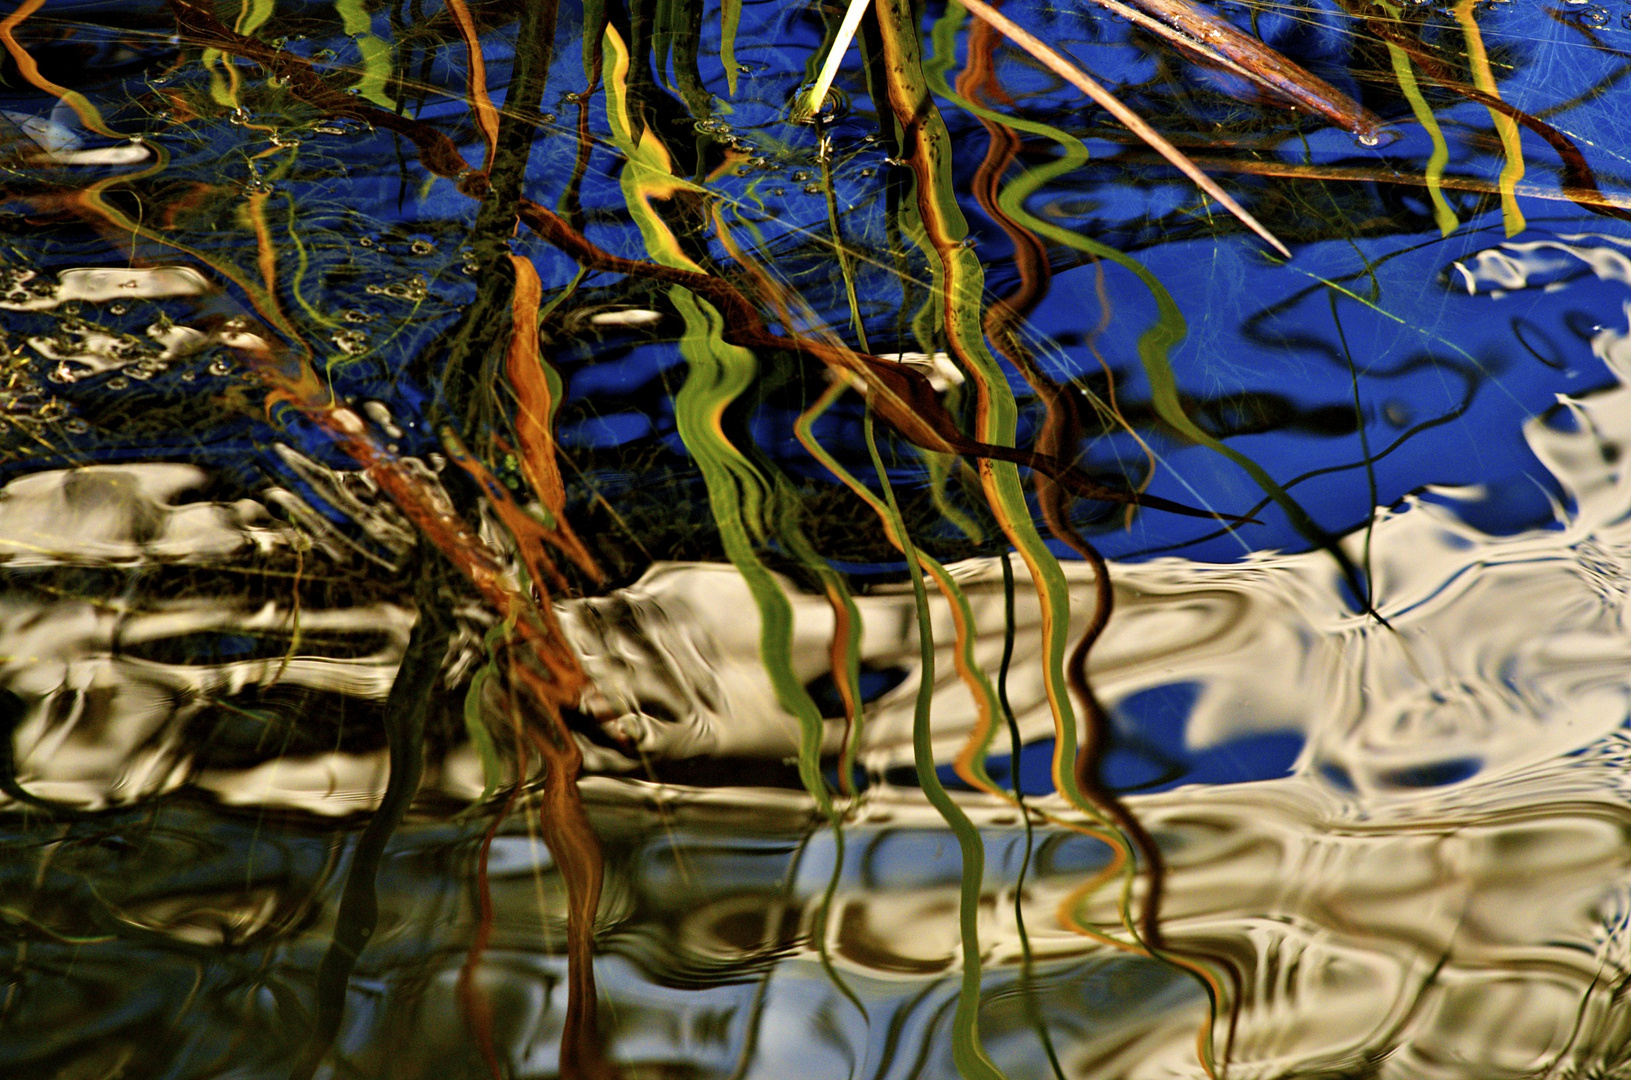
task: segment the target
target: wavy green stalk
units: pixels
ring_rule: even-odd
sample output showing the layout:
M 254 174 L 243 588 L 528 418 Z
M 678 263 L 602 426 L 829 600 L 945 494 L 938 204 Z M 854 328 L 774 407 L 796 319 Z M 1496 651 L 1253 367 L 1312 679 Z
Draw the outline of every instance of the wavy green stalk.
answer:
M 236 97 L 237 83 L 223 52 L 218 49 L 211 48 L 201 51 L 201 63 L 205 70 L 211 72 L 211 97 L 216 104 L 235 109 L 239 106 Z M 236 33 L 250 36 L 274 14 L 276 0 L 244 0 L 233 28 Z M 213 70 L 221 64 L 223 71 Z
M 684 102 L 693 121 L 705 119 L 712 115 L 711 97 L 702 82 L 698 66 L 701 8 L 689 0 L 657 0 L 654 12 L 652 47 L 658 77 L 666 84 L 668 68 L 671 61 L 674 77 L 672 87 Z
M 737 89 L 738 67 L 735 56 L 735 41 L 740 20 L 742 0 L 721 0 L 721 32 L 720 59 L 725 71 L 729 94 L 734 97 Z
M 792 668 L 792 609 L 789 599 L 755 552 L 755 544 L 765 539 L 765 505 L 769 491 L 758 469 L 728 440 L 720 424 L 725 410 L 753 382 L 758 364 L 751 350 L 725 342 L 722 319 L 716 309 L 679 285 L 667 295 L 686 326 L 679 348 L 688 365 L 688 377 L 675 398 L 677 431 L 702 473 L 726 555 L 744 577 L 761 615 L 761 655 L 781 707 L 798 721 L 800 728 L 799 772 L 804 785 L 827 818 L 836 812 L 819 767 L 823 728 L 820 712 Z M 607 27 L 603 38 L 610 63 L 606 72 L 607 111 L 615 142 L 627 159 L 621 180 L 628 209 L 639 227 L 651 258 L 664 265 L 696 269 L 650 201 L 687 185 L 669 172 L 667 151 L 651 131 L 634 132 L 627 105 L 628 51 L 616 29 Z
M 386 84 L 391 74 L 391 50 L 387 43 L 372 33 L 372 22 L 362 0 L 335 0 L 335 11 L 341 16 L 343 31 L 356 42 L 362 64 L 362 77 L 356 88 L 360 95 L 383 108 L 394 109 L 396 103 L 386 92 Z M 271 0 L 255 0 L 269 8 L 273 5 Z
M 912 10 L 903 0 L 880 0 L 879 17 L 890 103 L 902 131 L 904 156 L 912 166 L 916 187 L 916 207 L 902 207 L 903 232 L 921 231 L 942 305 L 948 346 L 967 371 L 979 396 L 976 436 L 986 442 L 1014 445 L 1019 409 L 1001 369 L 985 343 L 980 315 L 984 277 L 978 258 L 964 242 L 969 232 L 956 198 L 950 160 L 949 134 L 929 93 L 929 78 L 945 85 L 945 72 L 955 58 L 955 34 L 963 13 L 954 3 L 935 27 L 935 54 L 926 64 L 920 58 Z M 1056 733 L 1052 767 L 1055 788 L 1079 809 L 1103 822 L 1106 815 L 1085 796 L 1075 776 L 1079 734 L 1064 664 L 1069 642 L 1069 589 L 1059 564 L 1043 542 L 1030 515 L 1018 469 L 1009 463 L 982 462 L 982 478 L 991 507 L 1009 540 L 1027 564 L 1042 607 L 1043 676 Z
M 840 680 L 847 696 L 849 729 L 838 758 L 839 793 L 852 797 L 855 760 L 864 727 L 864 715 L 859 677 L 862 618 L 845 578 L 821 558 L 800 527 L 797 496 L 783 475 L 773 472 L 772 514 L 777 537 L 796 560 L 822 583 L 835 616 L 835 653 L 832 674 L 836 685 Z M 828 816 L 834 839 L 834 865 L 812 920 L 810 934 L 825 974 L 865 1020 L 870 1018 L 865 1005 L 833 965 L 827 941 L 828 917 L 842 877 L 845 859 L 845 839 L 842 814 L 835 809 Z M 819 762 L 819 746 L 813 760 Z
M 925 226 L 936 225 L 937 278 L 943 272 L 949 336 L 982 392 L 979 437 L 987 441 L 1013 443 L 1018 409 L 996 362 L 986 348 L 980 323 L 964 307 L 977 308 L 982 289 L 979 262 L 961 242 L 968 231 L 952 191 L 945 131 L 925 87 L 891 87 L 898 116 L 916 91 L 919 133 L 915 169 Z M 1012 542 L 1027 563 L 1043 601 L 1046 683 L 1056 725 L 1053 777 L 1056 789 L 1076 806 L 1104 822 L 1114 818 L 1109 809 L 1092 804 L 1075 778 L 1078 734 L 1063 674 L 1068 632 L 1068 593 L 1058 563 L 1042 544 L 1026 509 L 1017 469 L 987 464 L 988 491 Z M 1141 337 L 1139 347 L 1158 413 L 1180 430 L 1236 462 L 1271 495 L 1298 527 L 1319 538 L 1353 578 L 1358 572 L 1287 494 L 1254 462 L 1206 434 L 1183 411 L 1168 356 L 1187 329 L 1175 302 L 1147 269 L 1102 244 L 1098 253 L 1130 268 L 1154 293 L 1162 319 Z M 956 58 L 955 37 L 964 13 L 954 1 L 933 30 L 934 56 L 921 67 L 933 87 L 957 103 L 973 106 L 951 90 L 945 75 Z M 1131 916 L 1134 878 L 1130 872 L 1123 882 L 1120 911 L 1128 932 L 1140 937 Z M 1195 972 L 1207 985 L 1215 1017 L 1218 1000 L 1212 978 L 1199 967 L 1162 951 L 1163 956 Z M 898 59 L 889 65 L 890 74 L 918 69 L 902 51 L 904 35 L 896 43 Z M 1039 234 L 1061 236 L 1068 245 L 1083 249 L 1089 242 L 1063 229 L 1036 230 Z M 1080 157 L 1074 157 L 1068 141 L 1064 168 L 1074 168 L 1086 159 L 1086 148 L 1073 139 Z M 1204 1069 L 1213 1072 L 1211 1038 L 1202 1037 L 1199 1050 Z M 1029 223 L 1036 219 L 1001 197 L 998 202 L 1017 220 Z M 1118 834 L 1117 839 L 1131 857 L 1131 838 Z M 991 114 L 999 122 L 1008 123 L 1011 118 Z M 1002 194 L 1013 197 L 1012 184 Z
M 951 170 L 949 134 L 929 93 L 931 84 L 945 85 L 945 73 L 955 58 L 954 37 L 965 13 L 954 3 L 934 26 L 934 55 L 921 61 L 910 7 L 901 0 L 887 0 L 891 15 L 884 37 L 896 113 L 914 116 L 915 146 L 912 155 L 917 186 L 916 207 L 904 206 L 901 214 L 923 235 L 923 250 L 933 270 L 935 293 L 943 298 L 945 327 L 951 352 L 966 366 L 979 395 L 976 437 L 983 441 L 1012 446 L 1016 443 L 1018 407 L 1000 366 L 985 343 L 979 311 L 983 297 L 983 271 L 976 253 L 963 243 L 969 231 L 956 198 Z M 1042 606 L 1043 666 L 1045 689 L 1055 721 L 1056 745 L 1053 767 L 1055 787 L 1080 809 L 1097 814 L 1076 783 L 1074 766 L 1079 735 L 1064 669 L 1069 643 L 1070 590 L 1057 560 L 1045 545 L 1032 520 L 1018 468 L 1009 462 L 982 462 L 982 480 L 1001 527 L 1030 570 Z
M 493 795 L 503 777 L 503 768 L 496 745 L 486 720 L 487 708 L 484 698 L 484 690 L 493 679 L 502 679 L 499 658 L 503 648 L 511 639 L 514 631 L 514 622 L 507 620 L 492 629 L 485 637 L 484 647 L 488 662 L 476 671 L 465 694 L 462 710 L 464 728 L 483 767 L 483 789 L 472 808 L 486 803 Z
M 484 719 L 485 707 L 483 693 L 488 683 L 498 674 L 495 661 L 476 671 L 466 692 L 462 713 L 465 731 L 481 762 L 483 775 L 483 790 L 475 801 L 477 805 L 485 804 L 496 791 L 501 772 L 501 766 L 494 741 Z
M 296 265 L 289 279 L 290 293 L 309 319 L 321 326 L 337 326 L 339 321 L 315 305 L 304 293 L 303 286 L 310 268 L 310 252 L 302 241 L 296 226 L 301 209 L 294 199 L 285 199 L 287 210 L 285 234 L 296 256 Z
M 883 491 L 887 512 L 907 562 L 919 627 L 920 680 L 914 707 L 913 756 L 918 782 L 929 802 L 948 824 L 958 841 L 962 863 L 959 916 L 962 969 L 960 988 L 952 1023 L 952 1058 L 964 1080 L 1007 1080 L 984 1050 L 977 1027 L 983 975 L 978 927 L 984 865 L 984 842 L 968 817 L 953 801 L 937 775 L 931 735 L 930 714 L 934 686 L 935 650 L 922 565 L 904 524 L 888 473 L 878 452 L 870 411 L 863 422 L 868 451 Z
M 1434 210 L 1435 222 L 1446 237 L 1459 226 L 1459 219 L 1443 194 L 1442 179 L 1449 157 L 1446 140 L 1433 112 L 1421 91 L 1408 55 L 1403 48 L 1391 41 L 1386 41 L 1394 73 L 1402 92 L 1410 104 L 1415 118 L 1431 140 L 1433 149 L 1425 167 L 1425 182 Z M 1399 18 L 1400 10 L 1397 6 L 1378 0 L 1391 18 Z
M 755 552 L 755 543 L 765 540 L 765 511 L 769 488 L 759 471 L 727 438 L 720 424 L 725 409 L 753 382 L 758 364 L 751 350 L 725 342 L 723 321 L 716 308 L 679 285 L 667 295 L 686 326 L 679 350 L 688 363 L 688 377 L 675 398 L 677 431 L 702 473 L 726 555 L 744 577 L 761 615 L 761 655 L 781 707 L 797 719 L 800 729 L 799 773 L 806 788 L 829 820 L 836 812 L 819 766 L 823 727 L 819 710 L 792 668 L 792 609 L 789 599 Z M 663 265 L 696 269 L 650 201 L 691 185 L 670 173 L 667 151 L 651 130 L 635 134 L 627 106 L 628 51 L 616 29 L 607 26 L 603 39 L 609 64 L 605 76 L 608 115 L 615 143 L 628 160 L 621 180 L 628 208 L 640 229 L 650 256 Z
M 712 511 L 728 559 L 743 576 L 761 619 L 760 654 L 780 706 L 797 720 L 799 728 L 798 768 L 801 781 L 822 815 L 833 825 L 839 864 L 825 891 L 820 918 L 812 929 L 824 969 L 840 991 L 865 1016 L 867 1010 L 831 964 L 825 944 L 825 915 L 836 890 L 843 849 L 841 818 L 819 768 L 824 726 L 820 711 L 792 667 L 793 609 L 788 597 L 757 555 L 754 541 L 764 539 L 763 514 L 767 493 L 764 479 L 752 463 L 726 438 L 719 422 L 725 409 L 750 385 L 758 369 L 752 352 L 723 341 L 723 320 L 711 306 L 677 285 L 668 295 L 687 326 L 679 346 L 690 370 L 675 399 L 676 425 L 681 438 L 702 472 Z
M 1224 456 L 1241 468 L 1280 508 L 1294 528 L 1309 541 L 1321 547 L 1337 561 L 1358 597 L 1368 592 L 1357 567 L 1296 500 L 1255 461 L 1199 427 L 1184 410 L 1170 356 L 1187 335 L 1187 322 L 1171 293 L 1146 266 L 1117 249 L 1029 213 L 1024 203 L 1049 182 L 1084 165 L 1089 157 L 1082 141 L 1052 126 L 988 109 L 958 94 L 944 76 L 955 56 L 955 33 L 962 20 L 961 9 L 953 2 L 933 31 L 937 60 L 923 67 L 936 93 L 979 117 L 1053 140 L 1063 152 L 1055 161 L 1029 169 L 1002 187 L 997 203 L 1009 215 L 1037 235 L 1086 254 L 1106 259 L 1135 274 L 1157 303 L 1157 321 L 1138 338 L 1139 361 L 1151 388 L 1152 404 L 1158 416 L 1181 435 Z
M 1504 111 L 1489 106 L 1492 124 L 1502 146 L 1504 164 L 1498 179 L 1498 187 L 1507 237 L 1515 236 L 1526 227 L 1525 217 L 1517 201 L 1516 186 L 1525 174 L 1525 164 L 1522 153 L 1520 132 L 1516 120 Z M 1476 88 L 1494 98 L 1499 98 L 1499 90 L 1474 11 L 1476 0 L 1459 0 L 1451 10 L 1463 31 L 1469 68 Z
M 843 855 L 842 819 L 819 768 L 825 725 L 818 708 L 792 666 L 793 609 L 787 595 L 757 555 L 756 544 L 766 540 L 765 520 L 775 516 L 777 533 L 792 553 L 818 576 L 850 622 L 844 665 L 858 732 L 860 722 L 859 661 L 860 616 L 842 578 L 821 560 L 798 529 L 793 516 L 768 512 L 785 497 L 725 435 L 721 423 L 724 411 L 745 391 L 757 375 L 757 360 L 750 350 L 725 342 L 723 320 L 714 307 L 681 286 L 671 288 L 668 297 L 686 326 L 679 348 L 688 365 L 687 378 L 675 398 L 677 432 L 701 471 L 725 554 L 747 583 L 761 620 L 760 655 L 780 706 L 796 719 L 799 729 L 798 768 L 802 784 L 833 828 L 838 861 L 827 885 L 812 933 L 822 965 L 834 985 L 866 1017 L 865 1006 L 832 965 L 825 940 L 826 917 L 839 882 Z M 673 177 L 666 149 L 650 130 L 635 134 L 628 109 L 628 54 L 617 32 L 608 26 L 604 34 L 610 64 L 606 73 L 607 105 L 614 141 L 628 160 L 621 179 L 626 201 L 653 259 L 665 265 L 696 269 L 650 202 L 688 184 Z M 840 769 L 853 769 L 855 742 L 853 736 L 841 755 Z
M 726 437 L 719 423 L 725 410 L 752 383 L 758 365 L 751 351 L 724 342 L 722 319 L 714 308 L 677 285 L 668 296 L 686 325 L 679 348 L 690 369 L 675 399 L 676 425 L 681 438 L 702 473 L 726 555 L 743 576 L 761 616 L 761 657 L 781 707 L 798 721 L 800 729 L 799 775 L 824 816 L 833 817 L 835 810 L 819 766 L 823 724 L 818 708 L 792 669 L 793 610 L 787 595 L 756 554 L 755 541 L 764 539 L 763 513 L 767 490 L 758 470 Z

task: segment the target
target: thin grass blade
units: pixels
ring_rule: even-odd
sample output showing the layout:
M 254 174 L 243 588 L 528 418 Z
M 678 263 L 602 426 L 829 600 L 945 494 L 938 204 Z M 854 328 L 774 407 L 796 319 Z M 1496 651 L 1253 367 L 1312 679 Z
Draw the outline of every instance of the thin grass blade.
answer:
M 850 0 L 830 50 L 816 80 L 799 106 L 800 111 L 809 115 L 818 113 L 853 38 L 870 0 Z

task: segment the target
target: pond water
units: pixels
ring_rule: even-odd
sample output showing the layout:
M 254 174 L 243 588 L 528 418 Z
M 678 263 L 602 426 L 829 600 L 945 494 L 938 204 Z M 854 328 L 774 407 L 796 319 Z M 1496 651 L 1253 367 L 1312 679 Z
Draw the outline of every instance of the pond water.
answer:
M 1004 5 L 680 0 L 2 0 L 0 78 L 0 1074 L 44 1078 L 1124 1078 L 1631 1077 L 1631 115 L 1631 6 L 1564 2 L 1009 2 Z M 1242 218 L 1170 163 L 1181 155 L 1250 213 Z

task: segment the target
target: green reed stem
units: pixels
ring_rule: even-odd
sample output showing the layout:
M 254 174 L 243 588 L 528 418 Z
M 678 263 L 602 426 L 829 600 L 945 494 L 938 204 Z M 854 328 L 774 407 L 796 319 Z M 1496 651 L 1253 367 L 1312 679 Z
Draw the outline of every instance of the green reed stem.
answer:
M 913 755 L 917 778 L 926 798 L 951 828 L 958 841 L 962 860 L 959 918 L 962 959 L 962 976 L 953 1023 L 952 1056 L 960 1075 L 967 1080 L 1006 1080 L 981 1045 L 977 1022 L 983 981 L 978 921 L 984 873 L 984 843 L 971 821 L 951 798 L 937 775 L 932 743 L 930 714 L 934 687 L 935 648 L 922 567 L 905 527 L 889 476 L 878 450 L 869 409 L 863 422 L 866 444 L 909 568 L 919 628 L 920 679 L 914 708 Z

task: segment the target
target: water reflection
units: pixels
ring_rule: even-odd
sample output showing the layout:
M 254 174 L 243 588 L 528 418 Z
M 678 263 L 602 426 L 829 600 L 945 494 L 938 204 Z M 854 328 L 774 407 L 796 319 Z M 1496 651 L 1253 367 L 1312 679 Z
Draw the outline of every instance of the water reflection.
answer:
M 1236 1075 L 1525 1076 L 1623 1068 L 1631 858 L 1623 670 L 1631 646 L 1618 582 L 1631 491 L 1610 447 L 1631 436 L 1628 387 L 1565 401 L 1571 424 L 1536 419 L 1525 436 L 1570 496 L 1555 527 L 1490 538 L 1462 522 L 1444 493 L 1412 498 L 1379 517 L 1370 538 L 1381 624 L 1345 610 L 1325 556 L 1263 554 L 1234 567 L 1164 559 L 1114 567 L 1119 614 L 1094 657 L 1094 682 L 1135 754 L 1139 724 L 1160 726 L 1170 791 L 1127 798 L 1163 850 L 1165 948 L 1213 963 L 1230 985 L 1228 1024 L 1214 1035 Z M 384 699 L 413 615 L 388 603 L 323 607 L 154 592 L 164 568 L 286 558 L 294 534 L 251 505 L 178 501 L 204 477 L 178 465 L 133 465 L 31 475 L 10 483 L 0 504 L 11 540 L 3 644 L 8 688 L 25 710 L 13 733 L 22 792 L 99 815 L 47 819 L 15 801 L 6 849 L 10 1031 L 53 1030 L 54 1040 L 8 1038 L 7 1067 L 21 1074 L 124 1068 L 133 1075 L 274 1074 L 304 1032 L 354 833 L 344 824 L 383 792 L 383 748 L 367 707 Z M 659 784 L 644 778 L 692 758 L 774 762 L 797 752 L 797 721 L 777 708 L 741 576 L 718 565 L 665 564 L 605 598 L 561 603 L 560 616 L 597 687 L 583 705 L 594 778 L 583 785 L 606 863 L 596 962 L 607 1051 L 636 1075 L 951 1075 L 947 1028 L 957 992 L 961 862 L 940 818 L 902 778 L 909 763 L 917 646 L 909 593 L 894 585 L 861 596 L 864 664 L 897 676 L 867 707 L 861 759 L 872 781 L 835 830 L 798 789 Z M 526 805 L 513 806 L 487 851 L 484 880 L 492 916 L 478 969 L 464 975 L 480 912 L 468 884 L 488 824 L 435 811 L 480 796 L 482 773 L 467 742 L 445 743 L 416 815 L 392 840 L 380 876 L 381 923 L 356 968 L 334 1060 L 341 1072 L 482 1076 L 467 995 L 479 987 L 485 1035 L 518 1075 L 551 1075 L 563 1022 L 565 885 Z M 977 898 L 985 1046 L 1013 1076 L 1046 1068 L 1041 1030 L 1068 1075 L 1151 1077 L 1192 1073 L 1206 998 L 1171 965 L 1106 945 L 1122 935 L 1116 888 L 1097 887 L 1111 851 L 1067 826 L 1082 817 L 1059 795 L 1033 795 L 1027 812 L 972 792 L 959 797 L 988 855 Z M 1041 612 L 1020 588 L 1008 694 L 1027 744 L 1052 735 L 1032 631 Z M 949 763 L 975 721 L 975 703 L 951 664 L 952 614 L 936 600 L 935 757 Z M 976 619 L 976 657 L 993 669 L 1003 645 L 1003 587 L 995 562 L 956 566 Z M 796 607 L 800 677 L 824 674 L 832 609 L 784 581 Z M 1631 376 L 1631 333 L 1602 329 L 1593 348 L 1614 373 Z M 70 582 L 117 566 L 128 590 L 75 598 Z M 1248 741 L 1269 731 L 1295 735 L 1295 761 L 1276 760 Z
M 1503 794 L 1500 806 L 1467 807 L 1389 826 L 1348 821 L 1341 804 L 1309 785 L 1289 781 L 1146 798 L 1137 805 L 1168 851 L 1168 945 L 1228 958 L 1242 984 L 1231 1062 L 1249 1075 L 1346 1070 L 1375 1061 L 1378 1075 L 1531 1076 L 1552 1067 L 1616 1066 L 1626 1035 L 1613 990 L 1625 974 L 1626 806 L 1615 782 L 1624 757 L 1609 755 Z M 607 851 L 607 894 L 598 921 L 604 1030 L 614 1058 L 661 1074 L 774 1076 L 795 1068 L 866 1075 L 948 1074 L 946 1026 L 955 991 L 958 869 L 939 822 L 915 801 L 875 795 L 849 828 L 823 947 L 846 992 L 840 993 L 807 936 L 835 865 L 834 840 L 795 799 L 740 795 L 729 803 L 636 785 L 588 785 L 592 813 Z M 327 941 L 343 837 L 176 802 L 149 820 L 107 819 L 45 839 L 33 831 L 8 841 L 11 961 L 7 1024 L 58 1032 L 57 1046 L 9 1041 L 7 1064 L 19 1073 L 95 1066 L 113 1053 L 149 1075 L 201 1075 L 220 1067 L 274 1073 L 307 1021 L 314 967 Z M 1040 831 L 1023 897 L 1033 976 L 1021 979 L 1013 899 L 1024 834 L 974 807 L 991 857 L 980 926 L 987 945 L 983 1026 L 993 1057 L 1016 1072 L 1043 1066 L 1036 1023 L 1041 1018 L 1069 1074 L 1154 1077 L 1193 1069 L 1195 1032 L 1207 1006 L 1193 984 L 1167 966 L 1105 948 L 1058 925 L 1057 910 L 1077 897 L 1103 851 L 1066 833 Z M 480 1075 L 458 983 L 475 914 L 462 886 L 479 838 L 470 830 L 420 823 L 398 834 L 381 881 L 382 923 L 356 972 L 338 1058 L 344 1069 Z M 520 1075 L 550 1075 L 562 1021 L 562 887 L 547 854 L 518 821 L 495 839 L 487 872 L 496 916 L 477 980 L 490 1009 L 492 1039 Z M 1113 903 L 1085 902 L 1077 918 L 1114 928 Z M 155 1046 L 151 1024 L 173 1033 Z
M 1586 1077 L 1631 1074 L 1626 568 L 1631 556 L 1631 250 L 1624 239 L 1622 58 L 1600 9 L 1189 5 L 1143 0 L 1122 11 L 1011 2 L 1005 10 L 1108 83 L 1296 250 L 1285 263 L 1028 54 L 956 5 L 869 4 L 852 47 L 834 5 L 269 2 L 22 2 L 0 16 L 0 1074 L 35 1077 L 856 1078 Z M 825 52 L 841 60 L 835 105 L 807 124 L 790 107 Z M 1070 649 L 1094 643 L 1074 687 Z

